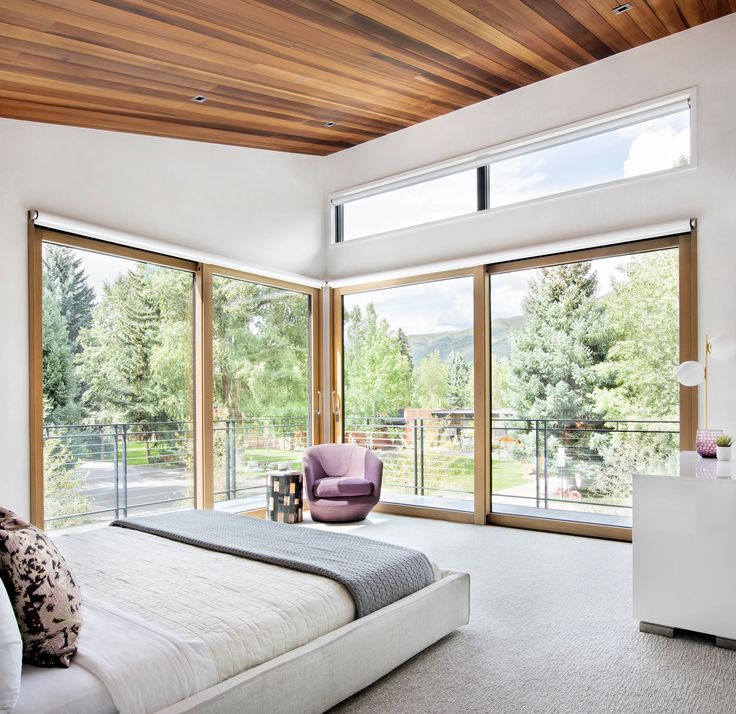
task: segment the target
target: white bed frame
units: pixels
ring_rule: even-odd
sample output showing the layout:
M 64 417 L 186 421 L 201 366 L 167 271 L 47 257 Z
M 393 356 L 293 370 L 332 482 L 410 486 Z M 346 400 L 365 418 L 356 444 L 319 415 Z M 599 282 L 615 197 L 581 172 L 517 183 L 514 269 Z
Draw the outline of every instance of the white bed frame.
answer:
M 319 714 L 371 684 L 435 642 L 469 621 L 469 574 L 451 573 L 431 585 L 391 605 L 337 629 L 307 644 L 218 684 L 163 710 L 157 714 L 181 714 L 188 712 L 207 714 L 287 714 L 300 713 Z

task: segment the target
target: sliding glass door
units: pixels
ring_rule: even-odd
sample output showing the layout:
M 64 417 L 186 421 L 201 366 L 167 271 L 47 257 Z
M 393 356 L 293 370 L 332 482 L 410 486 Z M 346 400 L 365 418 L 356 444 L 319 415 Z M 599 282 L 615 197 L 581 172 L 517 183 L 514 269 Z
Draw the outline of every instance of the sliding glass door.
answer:
M 52 529 L 161 510 L 194 506 L 193 353 L 194 346 L 193 291 L 195 266 L 182 261 L 167 260 L 122 248 L 113 253 L 98 252 L 99 243 L 78 239 L 75 246 L 46 240 L 41 245 L 42 293 L 41 297 L 44 521 Z
M 314 439 L 314 426 L 310 417 L 312 411 L 312 294 L 241 279 L 233 273 L 227 275 L 215 274 L 212 279 L 214 480 L 215 508 L 239 510 L 265 507 L 266 472 L 279 468 L 301 468 L 302 452 Z
M 381 501 L 397 504 L 473 512 L 474 505 L 475 440 L 474 399 L 474 344 L 473 275 L 373 289 L 343 289 L 335 304 L 341 315 L 338 335 L 342 344 L 342 415 L 338 410 L 338 438 L 373 449 L 385 463 Z
M 632 472 L 671 469 L 680 445 L 680 388 L 675 375 L 681 356 L 681 264 L 678 237 L 637 244 L 491 266 L 490 285 L 491 402 L 491 471 L 492 511 L 497 514 L 539 517 L 625 527 L 631 526 Z

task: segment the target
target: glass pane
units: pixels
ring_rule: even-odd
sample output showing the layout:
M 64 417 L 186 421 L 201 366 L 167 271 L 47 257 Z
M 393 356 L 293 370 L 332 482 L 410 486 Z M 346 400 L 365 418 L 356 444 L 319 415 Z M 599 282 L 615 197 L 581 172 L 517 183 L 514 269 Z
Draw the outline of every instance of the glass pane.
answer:
M 344 296 L 344 437 L 346 442 L 357 443 L 374 450 L 384 463 L 382 501 L 465 510 L 473 510 L 474 437 L 473 400 L 473 278 L 464 277 Z
M 679 359 L 679 314 L 678 249 L 665 250 L 491 275 L 492 501 L 494 512 L 552 517 L 624 526 L 631 526 L 631 475 L 634 471 L 663 469 L 676 458 L 679 446 L 679 387 L 676 376 Z
M 45 514 L 48 528 L 55 529 L 124 516 L 193 506 L 193 273 L 46 243 L 43 247 L 43 370 Z
M 213 276 L 213 362 L 214 396 L 215 496 L 216 508 L 238 510 L 266 507 L 266 473 L 279 467 L 300 468 L 303 451 L 310 442 L 310 296 L 300 293 L 222 276 Z
M 471 213 L 477 210 L 477 171 L 473 169 L 449 176 L 431 180 L 343 204 L 344 228 L 343 240 L 349 240 Z
M 490 207 L 497 207 L 572 190 L 659 171 L 690 163 L 690 111 L 686 110 L 671 115 L 655 119 L 500 161 L 490 164 Z

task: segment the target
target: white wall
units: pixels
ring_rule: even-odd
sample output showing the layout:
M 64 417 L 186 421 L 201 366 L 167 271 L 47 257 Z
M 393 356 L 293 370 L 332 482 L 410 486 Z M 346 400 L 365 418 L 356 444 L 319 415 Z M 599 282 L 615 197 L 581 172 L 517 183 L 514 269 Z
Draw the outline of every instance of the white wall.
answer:
M 321 160 L 317 158 L 290 154 L 0 119 L 0 253 L 3 259 L 0 296 L 0 504 L 28 515 L 27 279 L 26 213 L 33 208 L 209 253 L 225 255 L 243 263 L 316 276 L 323 275 Z
M 556 242 L 695 216 L 699 222 L 699 323 L 701 335 L 736 334 L 736 14 L 724 18 L 355 147 L 324 159 L 326 192 L 343 189 L 663 96 L 693 87 L 697 90 L 696 118 L 697 166 L 686 170 L 493 211 L 401 233 L 328 246 L 327 273 L 332 278 L 385 271 L 416 264 L 522 248 L 532 253 L 549 252 Z M 710 424 L 736 433 L 736 360 L 711 365 Z

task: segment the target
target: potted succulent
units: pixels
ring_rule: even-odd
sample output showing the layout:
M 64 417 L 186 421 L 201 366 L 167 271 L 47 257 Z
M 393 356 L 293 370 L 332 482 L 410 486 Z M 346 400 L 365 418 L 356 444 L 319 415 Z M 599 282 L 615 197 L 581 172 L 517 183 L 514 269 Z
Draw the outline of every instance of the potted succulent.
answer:
M 716 445 L 717 459 L 720 461 L 731 461 L 731 447 L 734 439 L 729 435 L 723 434 L 725 435 L 719 435 L 716 439 Z

